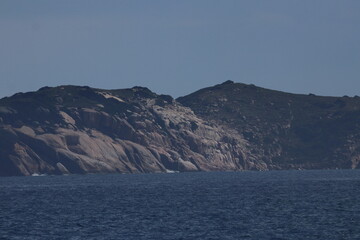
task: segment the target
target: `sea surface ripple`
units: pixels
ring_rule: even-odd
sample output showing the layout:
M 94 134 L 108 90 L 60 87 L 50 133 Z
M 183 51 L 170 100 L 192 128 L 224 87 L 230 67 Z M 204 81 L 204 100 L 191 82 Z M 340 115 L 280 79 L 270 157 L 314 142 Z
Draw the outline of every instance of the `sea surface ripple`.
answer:
M 116 175 L 84 175 L 25 177 L 0 177 L 0 239 L 266 239 L 276 240 L 285 239 L 360 239 L 360 170 L 330 170 L 328 171 L 281 171 L 259 172 L 230 172 Z

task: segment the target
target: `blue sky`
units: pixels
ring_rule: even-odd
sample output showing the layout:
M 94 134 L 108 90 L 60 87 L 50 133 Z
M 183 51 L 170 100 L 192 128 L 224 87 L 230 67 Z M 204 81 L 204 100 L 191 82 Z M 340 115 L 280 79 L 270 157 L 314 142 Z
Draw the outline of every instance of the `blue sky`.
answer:
M 127 88 L 138 85 L 147 87 L 159 94 L 169 94 L 175 97 L 186 95 L 201 88 L 217 84 L 230 79 L 236 82 L 250 83 L 268 88 L 296 93 L 312 93 L 320 95 L 349 96 L 360 95 L 360 1 L 356 0 L 296 0 L 262 0 L 220 0 L 216 1 L 210 0 L 163 0 L 144 1 L 136 0 L 122 1 L 64 0 L 58 1 L 46 0 L 26 1 L 12 0 L 0 0 L 0 97 L 8 96 L 20 91 L 33 91 L 44 86 L 54 86 L 67 84 L 80 85 L 109 89 Z

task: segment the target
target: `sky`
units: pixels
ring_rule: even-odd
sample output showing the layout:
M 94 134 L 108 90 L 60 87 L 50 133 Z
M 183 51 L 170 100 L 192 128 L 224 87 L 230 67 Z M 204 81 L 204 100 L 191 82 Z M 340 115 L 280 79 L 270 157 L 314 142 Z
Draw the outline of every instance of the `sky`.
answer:
M 177 97 L 189 94 L 199 89 L 221 83 L 230 80 L 288 92 L 331 96 L 360 95 L 360 1 L 356 0 L 211 0 L 100 0 L 96 1 L 92 0 L 0 0 L 0 98 L 19 92 L 34 91 L 44 86 L 77 85 L 108 89 L 118 89 L 136 86 L 144 86 L 159 94 L 167 94 Z

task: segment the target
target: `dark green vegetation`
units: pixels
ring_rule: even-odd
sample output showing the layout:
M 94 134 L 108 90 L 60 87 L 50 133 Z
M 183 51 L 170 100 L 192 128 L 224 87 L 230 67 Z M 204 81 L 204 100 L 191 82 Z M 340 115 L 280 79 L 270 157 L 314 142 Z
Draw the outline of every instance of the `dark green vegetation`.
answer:
M 312 94 L 306 95 L 285 93 L 244 84 L 227 81 L 222 84 L 200 90 L 187 96 L 177 99 L 180 103 L 191 108 L 197 115 L 220 124 L 226 125 L 236 129 L 250 144 L 251 151 L 275 168 L 353 168 L 358 166 L 360 149 L 360 97 L 323 97 Z
M 76 86 L 44 87 L 35 92 L 21 93 L 0 100 L 0 175 L 30 175 L 36 173 L 58 174 L 77 173 L 123 173 L 185 171 L 224 171 L 251 170 L 359 168 L 360 156 L 360 97 L 322 97 L 311 94 L 307 95 L 293 94 L 270 90 L 254 86 L 227 81 L 222 84 L 200 90 L 187 96 L 174 100 L 171 96 L 155 94 L 148 89 L 140 87 L 118 90 L 107 90 Z

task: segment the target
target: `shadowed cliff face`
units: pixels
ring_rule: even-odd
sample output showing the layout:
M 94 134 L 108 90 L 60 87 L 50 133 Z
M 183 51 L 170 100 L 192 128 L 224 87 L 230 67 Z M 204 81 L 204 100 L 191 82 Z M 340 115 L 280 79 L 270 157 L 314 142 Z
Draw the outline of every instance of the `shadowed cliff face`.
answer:
M 208 171 L 254 169 L 262 170 L 267 168 L 264 163 L 253 158 L 247 151 L 247 143 L 236 131 L 223 126 L 213 124 L 198 117 L 188 108 L 181 105 L 169 96 L 163 95 L 157 95 L 145 88 L 136 87 L 131 89 L 107 91 L 85 87 L 63 86 L 55 88 L 44 88 L 32 93 L 17 94 L 9 98 L 2 99 L 0 105 L 0 175 L 29 175 L 33 174 L 106 173 L 166 172 L 175 171 Z
M 360 158 L 359 98 L 340 98 L 297 95 L 268 90 L 249 85 L 226 83 L 204 89 L 176 100 L 166 95 L 157 95 L 146 88 L 138 87 L 120 90 L 106 90 L 75 86 L 45 87 L 36 92 L 20 93 L 0 100 L 0 176 L 18 175 L 86 173 L 127 173 L 189 171 L 227 171 L 250 170 L 293 169 L 357 168 Z

